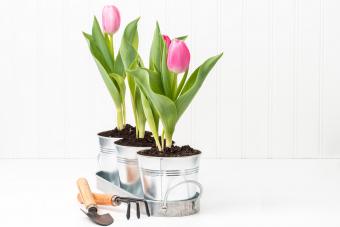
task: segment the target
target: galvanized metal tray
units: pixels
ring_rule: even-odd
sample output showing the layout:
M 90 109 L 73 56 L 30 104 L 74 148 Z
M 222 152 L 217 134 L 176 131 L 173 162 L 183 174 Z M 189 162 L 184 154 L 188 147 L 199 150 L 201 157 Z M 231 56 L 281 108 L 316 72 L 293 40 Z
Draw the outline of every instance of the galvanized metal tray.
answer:
M 192 215 L 198 213 L 200 209 L 200 198 L 202 194 L 202 186 L 197 182 L 188 180 L 174 186 L 168 190 L 165 196 L 164 200 L 160 201 L 150 200 L 146 200 L 148 203 L 151 216 L 166 217 L 176 217 Z M 135 195 L 128 192 L 113 183 L 112 182 L 112 175 L 109 175 L 101 171 L 96 173 L 97 188 L 102 191 L 106 193 L 113 194 L 124 197 L 128 197 L 139 198 L 144 199 L 142 195 Z M 186 200 L 174 201 L 167 201 L 168 194 L 172 192 L 170 191 L 181 184 L 194 184 L 198 186 L 199 190 L 192 198 Z M 143 206 L 141 208 L 141 212 L 144 213 L 146 212 Z

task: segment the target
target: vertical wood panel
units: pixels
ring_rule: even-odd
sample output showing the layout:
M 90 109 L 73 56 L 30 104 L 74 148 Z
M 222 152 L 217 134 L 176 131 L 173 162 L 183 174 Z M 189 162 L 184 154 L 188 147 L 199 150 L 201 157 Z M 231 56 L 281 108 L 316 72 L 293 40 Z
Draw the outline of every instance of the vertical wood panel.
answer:
M 294 27 L 295 17 L 294 13 L 295 5 L 295 0 L 289 0 L 285 1 L 274 1 L 273 9 L 274 13 L 273 20 L 274 25 L 273 44 L 273 78 L 272 83 L 273 87 L 272 94 L 272 109 L 271 144 L 271 154 L 273 158 L 288 158 L 293 157 L 294 147 L 293 143 L 294 129 L 293 125 L 294 115 L 294 73 L 293 69 L 294 63 Z
M 220 48 L 224 53 L 224 54 L 219 63 L 220 69 L 220 73 L 217 75 L 219 83 L 218 84 L 219 88 L 218 101 L 219 109 L 220 113 L 218 115 L 218 146 L 219 156 L 226 158 L 240 158 L 242 151 L 242 128 L 240 127 L 242 124 L 242 101 L 242 61 L 243 57 L 242 48 L 243 41 L 240 37 L 244 36 L 243 35 L 242 1 L 221 1 L 221 25 L 220 27 L 221 31 Z
M 299 16 L 298 20 L 299 24 L 299 28 L 297 36 L 299 42 L 296 48 L 299 51 L 297 61 L 297 73 L 296 77 L 297 85 L 297 94 L 296 98 L 297 104 L 297 139 L 297 150 L 295 155 L 302 158 L 307 157 L 311 158 L 319 156 L 319 49 L 320 17 L 319 0 L 299 0 Z
M 217 142 L 216 138 L 217 125 L 216 118 L 217 92 L 217 77 L 216 68 L 214 68 L 205 81 L 199 92 L 194 99 L 192 104 L 193 118 L 192 128 L 193 142 L 193 147 L 200 149 L 203 153 L 204 157 L 216 157 L 217 151 Z M 218 19 L 217 15 L 218 5 L 216 0 L 212 1 L 208 4 L 203 0 L 197 0 L 192 6 L 193 19 L 192 30 L 192 38 L 193 43 L 191 67 L 195 68 L 201 64 L 208 57 L 216 55 L 218 50 L 218 25 L 217 21 Z M 215 12 L 209 14 L 209 18 L 207 18 L 206 12 Z
M 37 68 L 36 49 L 37 31 L 38 33 L 36 12 L 37 6 L 35 1 L 25 1 L 20 3 L 20 7 L 16 6 L 15 2 L 12 2 L 11 15 L 12 20 L 11 25 L 13 33 L 12 39 L 9 44 L 13 47 L 11 48 L 12 56 L 12 76 L 13 86 L 10 92 L 12 112 L 11 118 L 13 119 L 10 129 L 7 133 L 9 140 L 13 142 L 12 146 L 15 147 L 15 152 L 12 153 L 12 157 L 27 157 L 36 156 L 37 152 L 36 123 L 37 125 L 37 102 L 36 98 L 37 82 Z M 20 15 L 22 19 L 17 20 L 16 15 Z M 16 141 L 26 141 L 17 143 L 19 142 Z
M 38 54 L 37 58 L 38 72 L 38 86 L 37 90 L 38 94 L 38 123 L 37 127 L 38 147 L 38 153 L 39 157 L 64 157 L 65 141 L 65 126 L 66 120 L 65 116 L 66 98 L 66 79 L 64 73 L 63 60 L 63 25 L 62 21 L 63 15 L 63 1 L 50 1 L 38 0 L 38 11 L 37 16 L 39 19 L 37 23 L 39 30 L 37 36 L 37 47 Z
M 0 157 L 3 158 L 10 157 L 12 152 L 14 154 L 13 144 L 15 144 L 15 141 L 11 140 L 10 133 L 13 129 L 12 125 L 16 125 L 12 117 L 13 112 L 11 96 L 17 94 L 13 91 L 12 93 L 12 88 L 14 88 L 15 82 L 13 79 L 13 71 L 12 62 L 14 61 L 14 57 L 11 53 L 11 45 L 7 45 L 12 42 L 12 38 L 14 34 L 12 23 L 12 19 L 7 13 L 11 11 L 12 5 L 7 2 L 3 1 L 0 4 L 0 24 L 3 30 L 6 31 L 7 35 L 0 35 L 0 48 L 3 53 L 10 53 L 8 54 L 0 54 L 0 62 L 1 67 L 0 86 L 1 86 L 0 93 L 0 101 L 1 105 L 0 118 L 0 130 L 1 134 L 0 147 Z M 8 86 L 3 86 L 6 84 Z
M 91 33 L 91 27 L 93 19 L 92 8 L 88 2 L 80 0 L 67 1 L 64 1 L 63 18 L 63 58 L 64 72 L 66 87 L 66 118 L 65 131 L 66 143 L 64 153 L 64 157 L 90 157 L 95 155 L 98 148 L 96 134 L 100 129 L 100 125 L 97 120 L 96 113 L 96 105 L 95 98 L 99 93 L 102 97 L 102 100 L 108 99 L 107 102 L 100 103 L 110 103 L 110 97 L 104 86 L 100 75 L 96 68 L 95 64 L 88 49 L 86 41 L 81 32 L 82 31 Z M 106 129 L 113 126 L 114 115 L 112 110 L 107 112 L 108 115 Z M 76 11 L 78 17 L 72 17 Z M 69 18 L 73 18 L 71 21 Z
M 323 101 L 324 111 L 324 150 L 325 148 L 324 156 L 328 158 L 340 158 L 340 110 L 339 105 L 340 95 L 339 91 L 340 83 L 340 66 L 339 62 L 340 44 L 340 28 L 338 24 L 339 19 L 339 2 L 335 0 L 324 1 L 324 42 L 324 71 L 323 84 L 324 86 L 323 91 L 324 97 Z
M 37 30 L 36 23 L 36 1 L 29 1 L 22 3 L 20 7 L 16 7 L 18 2 L 10 1 L 12 2 L 1 2 L 0 11 L 0 23 L 3 32 L 0 39 L 0 43 L 1 52 L 0 56 L 1 66 L 1 76 L 0 101 L 1 105 L 0 114 L 1 135 L 0 156 L 3 157 L 21 158 L 30 157 L 36 157 L 37 151 L 36 127 L 37 120 L 36 116 L 37 112 L 36 91 L 36 39 Z
M 247 19 L 247 54 L 246 65 L 247 69 L 246 82 L 246 114 L 246 130 L 245 134 L 247 146 L 244 156 L 250 158 L 265 157 L 268 151 L 267 142 L 267 131 L 268 127 L 267 123 L 268 111 L 268 89 L 268 66 L 269 62 L 268 47 L 268 22 L 269 18 L 268 11 L 268 1 L 265 0 L 261 1 L 247 1 L 246 13 L 248 14 Z

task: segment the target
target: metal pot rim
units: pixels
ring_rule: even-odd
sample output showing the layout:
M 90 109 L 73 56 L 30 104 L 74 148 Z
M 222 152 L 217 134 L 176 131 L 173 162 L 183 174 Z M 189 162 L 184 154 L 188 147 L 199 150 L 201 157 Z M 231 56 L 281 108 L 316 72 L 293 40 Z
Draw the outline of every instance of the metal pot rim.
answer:
M 144 157 L 152 159 L 172 159 L 177 158 L 181 159 L 186 158 L 190 158 L 198 156 L 200 156 L 202 153 L 197 154 L 193 155 L 186 156 L 170 157 L 164 157 L 152 156 L 139 154 L 139 152 L 144 151 L 142 150 L 137 152 L 137 157 Z
M 117 141 L 113 143 L 118 147 L 126 147 L 139 149 L 143 149 L 146 148 L 144 149 L 152 148 L 150 147 L 143 147 L 129 146 L 124 145 L 116 144 Z
M 123 138 L 119 137 L 110 137 L 102 136 L 97 134 L 97 135 L 99 138 L 108 139 L 118 139 L 118 140 Z

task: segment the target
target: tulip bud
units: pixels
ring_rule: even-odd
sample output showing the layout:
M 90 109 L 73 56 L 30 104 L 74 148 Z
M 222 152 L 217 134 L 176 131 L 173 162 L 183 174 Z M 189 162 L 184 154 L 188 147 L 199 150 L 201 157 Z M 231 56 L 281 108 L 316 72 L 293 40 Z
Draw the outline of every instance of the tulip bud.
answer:
M 173 39 L 171 43 L 168 50 L 167 63 L 168 69 L 173 72 L 177 73 L 181 73 L 186 71 L 189 67 L 190 59 L 190 52 L 184 41 L 176 39 Z
M 102 13 L 102 22 L 103 28 L 105 32 L 111 34 L 111 35 L 118 31 L 118 30 L 120 26 L 120 20 L 121 22 L 119 10 L 114 6 L 112 5 L 108 5 L 104 7 Z
M 169 36 L 165 35 L 163 35 L 163 40 L 164 40 L 167 47 L 168 49 L 171 43 L 171 38 L 170 40 Z

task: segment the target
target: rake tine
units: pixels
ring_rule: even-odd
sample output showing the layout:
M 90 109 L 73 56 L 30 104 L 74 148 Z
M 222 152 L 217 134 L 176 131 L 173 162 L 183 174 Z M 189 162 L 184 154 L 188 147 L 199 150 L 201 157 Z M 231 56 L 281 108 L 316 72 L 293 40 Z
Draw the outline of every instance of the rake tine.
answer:
M 129 221 L 130 217 L 130 209 L 131 205 L 130 202 L 128 202 L 127 209 L 126 217 Z
M 136 202 L 137 218 L 139 219 L 140 217 L 140 209 L 139 202 Z
M 149 209 L 148 204 L 146 201 L 144 201 L 146 213 L 148 217 L 149 216 L 150 218 L 150 213 Z

